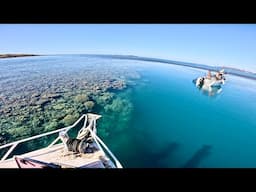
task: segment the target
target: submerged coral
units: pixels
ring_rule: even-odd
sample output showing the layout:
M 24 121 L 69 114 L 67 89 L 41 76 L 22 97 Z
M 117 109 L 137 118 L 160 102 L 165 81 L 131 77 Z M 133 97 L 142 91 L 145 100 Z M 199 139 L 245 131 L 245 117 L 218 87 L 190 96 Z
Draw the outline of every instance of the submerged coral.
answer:
M 63 121 L 65 126 L 68 126 L 72 124 L 76 121 L 79 116 L 79 114 L 75 113 L 74 115 L 68 114 L 68 115 L 64 117 Z
M 89 97 L 86 95 L 84 95 L 80 94 L 80 95 L 75 96 L 74 101 L 75 99 L 75 102 L 79 103 L 83 103 L 89 100 Z
M 88 111 L 91 111 L 93 109 L 94 105 L 95 105 L 93 101 L 88 101 L 84 103 L 85 107 Z
M 104 115 L 101 120 L 99 126 L 99 134 L 104 137 L 110 137 L 114 135 L 118 134 L 129 128 L 129 122 L 132 114 L 133 108 L 133 106 L 131 102 L 129 93 L 130 92 L 126 91 L 121 94 L 117 94 L 115 99 L 112 100 L 112 102 L 107 104 L 103 106 L 102 111 Z
M 42 65 L 30 64 L 34 67 L 25 70 L 32 70 L 26 75 L 19 75 L 19 67 L 10 75 L 9 80 L 0 80 L 0 134 L 0 144 L 6 143 L 29 136 L 71 125 L 84 113 L 90 112 L 103 114 L 103 119 L 100 124 L 99 132 L 108 137 L 113 130 L 109 124 L 115 121 L 118 123 L 116 130 L 127 127 L 127 123 L 132 110 L 132 104 L 128 97 L 124 97 L 118 93 L 130 87 L 133 78 L 139 78 L 139 74 L 134 69 L 127 70 L 127 67 L 120 65 L 115 65 L 111 66 L 100 63 L 87 63 L 77 67 L 76 65 L 62 65 L 60 60 L 52 61 L 48 60 L 54 63 L 46 70 Z M 61 67 L 66 69 L 60 70 L 54 70 Z

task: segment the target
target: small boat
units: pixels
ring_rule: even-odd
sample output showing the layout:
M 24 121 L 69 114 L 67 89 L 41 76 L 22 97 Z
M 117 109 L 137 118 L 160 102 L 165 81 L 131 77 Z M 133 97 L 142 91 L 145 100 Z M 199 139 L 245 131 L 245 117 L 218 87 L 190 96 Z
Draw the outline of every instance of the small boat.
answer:
M 5 153 L 3 155 L 0 161 L 0 168 L 123 168 L 119 161 L 110 150 L 106 145 L 97 135 L 96 124 L 96 120 L 102 116 L 96 114 L 88 113 L 82 115 L 73 125 L 24 139 L 0 146 L 0 150 L 8 148 L 10 149 Z M 46 136 L 52 135 L 57 133 L 58 137 L 47 146 L 33 151 L 18 155 L 11 155 L 17 146 L 26 142 L 37 139 L 41 139 Z M 79 122 L 83 124 L 82 128 L 78 132 L 76 138 L 71 138 L 69 135 L 70 130 L 78 126 Z
M 219 80 L 213 77 L 210 79 L 208 79 L 204 77 L 200 77 L 196 79 L 196 86 L 200 88 L 204 86 L 205 87 L 219 87 L 224 84 L 225 84 L 225 80 L 223 79 L 221 79 Z
M 225 84 L 226 77 L 225 79 L 224 74 L 224 70 L 220 70 L 220 71 L 215 74 L 216 75 L 211 75 L 211 72 L 209 71 L 207 76 L 199 77 L 197 79 L 193 80 L 193 81 L 198 88 L 207 87 L 205 88 L 212 87 L 219 87 L 224 84 Z
M 208 95 L 212 96 L 217 94 L 221 92 L 222 90 L 222 85 L 224 85 L 226 80 L 226 79 L 224 76 L 224 70 L 220 70 L 220 71 L 215 74 L 216 75 L 211 75 L 210 71 L 209 71 L 207 76 L 205 76 L 199 77 L 193 80 L 193 82 L 196 86 L 198 89 L 202 90 L 202 92 Z

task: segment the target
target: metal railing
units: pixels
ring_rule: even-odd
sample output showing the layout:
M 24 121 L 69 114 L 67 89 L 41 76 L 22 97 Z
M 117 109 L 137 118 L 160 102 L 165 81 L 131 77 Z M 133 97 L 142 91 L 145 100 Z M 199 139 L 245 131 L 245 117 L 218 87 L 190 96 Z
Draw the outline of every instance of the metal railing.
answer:
M 10 148 L 4 155 L 1 159 L 0 162 L 2 162 L 8 158 L 8 157 L 13 151 L 19 144 L 39 138 L 57 133 L 64 131 L 66 133 L 71 129 L 75 127 L 84 117 L 85 119 L 85 121 L 83 126 L 82 129 L 86 127 L 86 124 L 88 120 L 87 114 L 83 114 L 73 125 L 59 129 L 41 134 L 17 141 L 7 144 L 0 146 L 0 150 L 5 148 L 10 147 Z M 99 148 L 103 153 L 105 153 L 103 149 L 103 147 L 108 154 L 114 161 L 116 168 L 123 168 L 119 161 L 117 159 L 114 155 L 101 139 L 95 134 L 96 132 L 96 120 L 95 118 L 91 121 L 93 121 L 93 130 L 89 128 L 89 130 L 91 134 Z M 60 140 L 60 136 L 58 136 L 52 143 L 47 146 L 47 148 L 50 148 Z
M 118 160 L 114 155 L 105 144 L 93 131 L 89 129 L 93 138 L 94 138 L 96 143 L 97 143 L 98 147 L 99 145 L 101 149 L 104 153 L 104 151 L 101 147 L 101 146 L 107 151 L 109 155 L 114 161 L 117 168 L 123 168 L 121 164 Z

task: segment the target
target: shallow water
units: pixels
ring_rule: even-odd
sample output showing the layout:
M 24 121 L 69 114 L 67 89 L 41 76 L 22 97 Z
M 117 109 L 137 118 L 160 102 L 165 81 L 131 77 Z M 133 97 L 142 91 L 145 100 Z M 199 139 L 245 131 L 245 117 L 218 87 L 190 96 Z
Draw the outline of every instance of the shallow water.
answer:
M 128 88 L 115 92 L 117 99 L 111 105 L 107 105 L 103 108 L 96 108 L 92 111 L 104 115 L 98 124 L 98 133 L 125 167 L 252 167 L 256 167 L 256 153 L 254 149 L 256 145 L 256 101 L 256 81 L 228 75 L 227 80 L 220 93 L 213 96 L 209 96 L 196 88 L 191 80 L 206 73 L 202 70 L 179 66 L 159 63 L 80 56 L 51 56 L 47 57 L 19 58 L 0 60 L 0 85 L 1 93 L 13 97 L 18 94 L 16 90 L 20 88 L 25 96 L 30 94 L 28 85 L 41 89 L 46 83 L 52 89 L 56 89 L 65 82 L 73 79 L 74 83 L 82 81 L 91 70 L 92 75 L 96 71 L 105 75 L 103 79 L 113 77 L 124 77 L 125 81 L 129 84 Z M 140 78 L 132 78 L 135 73 L 139 73 Z M 54 83 L 55 88 L 50 85 Z

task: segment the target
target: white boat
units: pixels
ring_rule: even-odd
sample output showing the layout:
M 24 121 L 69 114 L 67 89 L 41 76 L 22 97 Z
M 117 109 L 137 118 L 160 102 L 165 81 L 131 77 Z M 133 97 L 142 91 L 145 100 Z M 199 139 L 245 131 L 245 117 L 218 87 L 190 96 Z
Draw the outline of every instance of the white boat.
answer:
M 199 87 L 217 87 L 222 85 L 225 84 L 225 80 L 223 79 L 218 80 L 213 77 L 210 79 L 208 79 L 204 77 L 200 77 L 196 79 L 196 86 Z
M 224 84 L 225 84 L 225 80 L 226 80 L 224 76 L 224 70 L 220 70 L 220 71 L 216 73 L 216 74 L 212 76 L 210 72 L 210 70 L 207 76 L 199 77 L 194 81 L 197 87 L 200 88 L 204 87 L 206 88 L 215 87 L 219 87 Z
M 210 70 L 207 76 L 205 76 L 199 77 L 193 80 L 193 82 L 196 86 L 198 89 L 202 90 L 202 92 L 210 96 L 212 96 L 218 94 L 222 91 L 222 85 L 224 85 L 226 80 L 226 79 L 224 76 L 224 70 L 220 70 L 220 71 L 215 74 L 216 75 L 211 75 Z
M 0 150 L 4 149 L 9 148 L 9 149 L 2 157 L 0 161 L 0 168 L 70 168 L 123 168 L 119 161 L 101 139 L 97 135 L 96 124 L 96 120 L 102 116 L 96 114 L 88 113 L 82 115 L 73 125 L 24 139 L 0 146 Z M 29 141 L 45 137 L 54 134 L 59 134 L 54 141 L 46 147 L 19 155 L 11 155 L 15 148 L 19 145 Z M 78 132 L 76 138 L 68 138 L 69 143 L 65 141 L 67 141 L 64 136 L 68 136 L 69 131 L 77 126 L 80 121 L 80 124 L 83 120 L 83 126 Z M 86 149 L 85 151 L 81 151 L 81 149 Z M 73 150 L 69 150 L 73 148 Z

